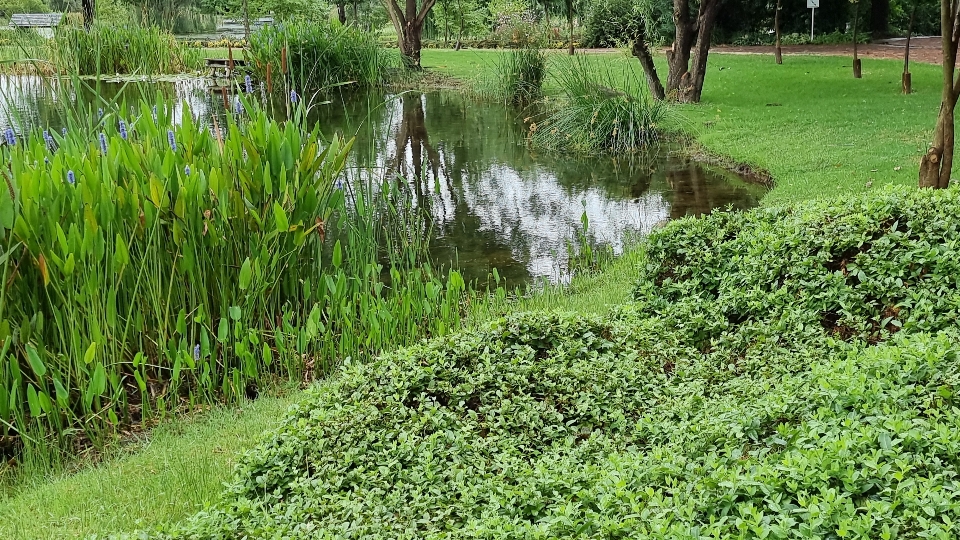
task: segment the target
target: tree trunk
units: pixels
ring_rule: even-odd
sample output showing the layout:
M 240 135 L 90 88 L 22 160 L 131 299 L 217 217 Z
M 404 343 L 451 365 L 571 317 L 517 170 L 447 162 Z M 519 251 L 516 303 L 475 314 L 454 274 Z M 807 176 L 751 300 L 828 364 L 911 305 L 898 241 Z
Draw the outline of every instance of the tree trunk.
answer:
M 573 4 L 573 0 L 566 0 L 569 44 L 569 55 L 575 55 L 574 36 L 574 23 Z
M 712 30 L 719 12 L 719 2 L 702 0 L 698 17 L 698 29 L 697 45 L 693 60 L 693 70 L 688 77 L 684 76 L 685 81 L 681 83 L 678 100 L 685 103 L 696 103 L 700 102 L 706 71 Z
M 418 12 L 417 5 L 417 0 L 405 0 L 405 9 L 401 9 L 396 0 L 383 0 L 389 17 L 397 33 L 401 59 L 405 67 L 417 70 L 421 69 L 422 30 L 426 16 L 437 0 L 424 0 Z
M 861 62 L 858 56 L 858 25 L 859 1 L 854 3 L 853 32 L 853 74 L 854 78 L 862 78 Z
M 952 0 L 941 0 L 942 94 L 942 99 L 932 146 L 922 158 L 919 173 L 919 187 L 948 188 L 951 176 L 954 148 L 954 134 L 955 130 L 954 113 L 960 91 L 960 80 L 954 79 L 957 58 L 958 34 L 960 27 L 960 12 Z
M 92 28 L 94 21 L 96 9 L 95 6 L 95 0 L 82 0 L 83 23 L 84 27 L 88 32 Z
M 346 11 L 344 3 L 339 3 L 336 5 L 337 9 L 338 19 L 341 25 L 346 25 Z
M 658 100 L 665 100 L 665 91 L 658 74 L 651 54 L 643 36 L 638 36 L 634 39 L 631 51 L 633 56 L 637 57 L 640 62 L 646 76 L 647 84 L 652 96 Z
M 911 74 L 909 70 L 909 59 L 912 30 L 918 5 L 919 5 L 919 0 L 915 0 L 911 13 L 908 25 L 905 47 L 904 60 L 904 68 L 902 76 L 902 93 L 908 95 L 912 93 L 912 87 Z
M 688 72 L 691 48 L 696 35 L 694 22 L 690 21 L 690 14 L 688 0 L 674 0 L 673 18 L 675 25 L 675 40 L 671 48 L 666 51 L 666 55 L 668 63 L 668 73 L 666 89 L 667 94 L 671 94 L 675 97 L 680 86 L 681 78 Z
M 774 23 L 775 27 L 775 60 L 778 65 L 782 63 L 781 36 L 780 27 L 780 19 L 782 6 L 781 5 L 781 0 L 777 0 Z

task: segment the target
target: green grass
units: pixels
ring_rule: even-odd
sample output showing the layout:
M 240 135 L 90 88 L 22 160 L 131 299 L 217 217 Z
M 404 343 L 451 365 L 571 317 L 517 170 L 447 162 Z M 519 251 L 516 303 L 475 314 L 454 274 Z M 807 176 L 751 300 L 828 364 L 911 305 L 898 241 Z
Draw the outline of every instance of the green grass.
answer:
M 218 499 L 225 481 L 229 479 L 238 456 L 254 444 L 263 431 L 274 426 L 286 408 L 298 398 L 297 394 L 278 396 L 264 396 L 241 407 L 218 407 L 196 417 L 165 422 L 151 432 L 144 440 L 128 445 L 120 455 L 74 474 L 50 477 L 40 475 L 22 478 L 7 497 L 0 496 L 0 539 L 45 540 L 55 538 L 75 538 L 113 531 L 121 532 L 179 520 Z
M 770 56 L 711 54 L 702 103 L 679 107 L 688 120 L 686 127 L 707 152 L 769 171 L 777 185 L 762 201 L 766 205 L 865 191 L 887 184 L 916 185 L 919 160 L 932 134 L 939 105 L 939 66 L 912 64 L 914 94 L 905 97 L 899 93 L 902 63 L 891 60 L 864 60 L 863 80 L 852 79 L 848 57 L 788 56 L 779 67 Z M 472 51 L 424 50 L 423 66 L 466 81 L 491 74 L 498 51 Z M 640 73 L 639 62 L 623 54 L 604 54 L 603 59 L 613 68 L 626 68 Z M 548 57 L 555 63 L 569 62 L 565 55 L 554 53 Z M 663 57 L 657 57 L 661 76 L 665 76 Z M 557 91 L 548 84 L 545 92 Z

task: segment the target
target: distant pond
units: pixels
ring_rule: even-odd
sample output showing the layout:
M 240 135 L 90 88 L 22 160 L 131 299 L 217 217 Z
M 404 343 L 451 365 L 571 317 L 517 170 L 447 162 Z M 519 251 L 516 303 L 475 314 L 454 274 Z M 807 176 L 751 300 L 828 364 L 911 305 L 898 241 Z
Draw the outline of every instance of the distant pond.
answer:
M 566 276 L 568 242 L 572 240 L 585 212 L 589 220 L 590 241 L 607 244 L 619 251 L 632 235 L 643 234 L 665 220 L 706 213 L 718 208 L 746 209 L 756 206 L 765 188 L 744 181 L 729 172 L 701 164 L 663 148 L 642 155 L 578 157 L 539 152 L 527 146 L 520 112 L 501 105 L 477 102 L 455 91 L 390 93 L 375 92 L 334 99 L 316 106 L 312 115 L 327 134 L 337 131 L 358 137 L 347 172 L 348 183 L 402 177 L 419 206 L 428 211 L 433 223 L 432 253 L 435 263 L 458 266 L 466 279 L 485 280 L 495 267 L 511 286 L 543 278 L 561 282 Z M 76 100 L 77 93 L 90 94 L 90 90 L 51 85 L 30 77 L 0 77 L 0 130 L 11 127 L 18 131 L 33 126 L 58 130 L 64 121 L 58 102 Z M 209 92 L 206 80 L 193 77 L 160 82 L 99 82 L 99 94 L 119 103 L 134 104 L 139 96 L 160 90 L 181 116 L 186 101 L 192 114 L 202 121 L 225 113 L 223 96 Z

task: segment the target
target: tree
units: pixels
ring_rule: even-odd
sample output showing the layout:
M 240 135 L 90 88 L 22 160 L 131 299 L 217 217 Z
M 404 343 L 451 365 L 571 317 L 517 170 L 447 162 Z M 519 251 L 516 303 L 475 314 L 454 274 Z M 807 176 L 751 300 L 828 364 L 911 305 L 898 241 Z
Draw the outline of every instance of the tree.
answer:
M 567 18 L 568 26 L 569 50 L 569 55 L 574 55 L 575 51 L 574 40 L 574 0 L 564 0 L 565 13 Z
M 921 160 L 919 175 L 919 187 L 946 188 L 949 186 L 954 154 L 954 142 L 955 125 L 954 112 L 960 92 L 960 77 L 955 78 L 960 30 L 960 3 L 955 0 L 941 0 L 941 37 L 942 59 L 942 98 L 932 145 Z
M 862 70 L 861 61 L 858 56 L 858 32 L 859 10 L 860 0 L 849 0 L 854 6 L 852 31 L 853 29 L 853 78 L 862 78 Z
M 397 33 L 402 62 L 406 67 L 419 70 L 421 68 L 420 61 L 421 57 L 423 25 L 429 12 L 437 0 L 423 0 L 418 10 L 417 0 L 405 0 L 405 9 L 401 9 L 396 0 L 383 0 L 389 17 Z
M 667 83 L 665 90 L 661 83 L 642 29 L 633 36 L 632 54 L 640 60 L 653 96 L 658 99 L 669 99 L 681 102 L 694 103 L 700 101 L 705 77 L 711 36 L 723 0 L 673 0 L 673 20 L 675 28 L 675 38 L 673 44 L 666 52 L 668 67 Z M 692 6 L 697 8 L 696 17 L 691 12 Z
M 775 60 L 777 64 L 782 64 L 781 36 L 780 25 L 780 18 L 782 9 L 781 0 L 777 0 L 775 10 L 774 24 L 775 36 Z
M 911 74 L 909 70 L 909 57 L 912 33 L 918 6 L 920 2 L 918 0 L 914 0 L 913 6 L 908 24 L 904 55 L 904 68 L 902 76 L 902 91 L 904 94 L 908 94 L 912 93 L 912 87 Z
M 82 7 L 83 21 L 85 29 L 90 30 L 92 27 L 94 21 L 95 11 L 95 0 L 82 0 Z

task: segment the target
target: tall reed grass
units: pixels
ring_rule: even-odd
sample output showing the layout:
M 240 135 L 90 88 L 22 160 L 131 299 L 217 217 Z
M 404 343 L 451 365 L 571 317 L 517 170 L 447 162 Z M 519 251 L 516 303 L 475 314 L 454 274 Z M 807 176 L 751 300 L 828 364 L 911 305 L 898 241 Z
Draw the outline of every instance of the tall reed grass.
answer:
M 97 25 L 88 32 L 79 27 L 67 26 L 59 29 L 48 45 L 50 59 L 60 72 L 81 75 L 139 74 L 144 75 L 173 74 L 198 70 L 204 61 L 202 51 L 181 45 L 169 32 L 153 27 L 125 26 L 121 27 Z
M 386 75 L 388 57 L 380 47 L 375 35 L 352 26 L 341 25 L 337 22 L 322 21 L 318 22 L 295 22 L 263 27 L 251 36 L 248 53 L 254 73 L 259 80 L 264 81 L 273 89 L 286 90 L 285 82 L 303 91 L 316 91 L 347 84 L 359 86 L 371 86 L 381 83 Z
M 459 324 L 466 285 L 455 270 L 440 275 L 427 262 L 424 240 L 411 232 L 423 229 L 421 219 L 395 188 L 342 185 L 341 172 L 353 142 L 336 136 L 327 141 L 297 113 L 290 122 L 277 122 L 244 98 L 236 116 L 210 126 L 196 122 L 188 112 L 175 124 L 170 104 L 141 102 L 134 117 L 126 107 L 71 118 L 63 133 L 34 132 L 21 139 L 8 131 L 0 148 L 0 404 L 0 453 L 41 462 L 84 444 L 101 445 L 119 431 L 201 402 L 241 399 L 267 373 L 308 381 L 346 358 L 362 359 L 380 350 L 446 332 Z
M 533 145 L 559 151 L 570 151 L 587 154 L 606 152 L 623 153 L 639 151 L 654 144 L 667 132 L 677 128 L 675 117 L 667 104 L 651 98 L 643 82 L 633 73 L 614 72 L 603 64 L 579 56 L 571 60 L 569 65 L 559 66 L 551 72 L 560 91 L 559 98 L 543 103 L 545 112 L 533 118 L 529 126 L 529 138 Z
M 525 106 L 539 99 L 542 95 L 542 86 L 547 70 L 546 56 L 542 50 L 533 46 L 527 46 L 522 48 L 509 51 L 499 57 L 495 67 L 496 94 L 499 100 L 510 105 Z

